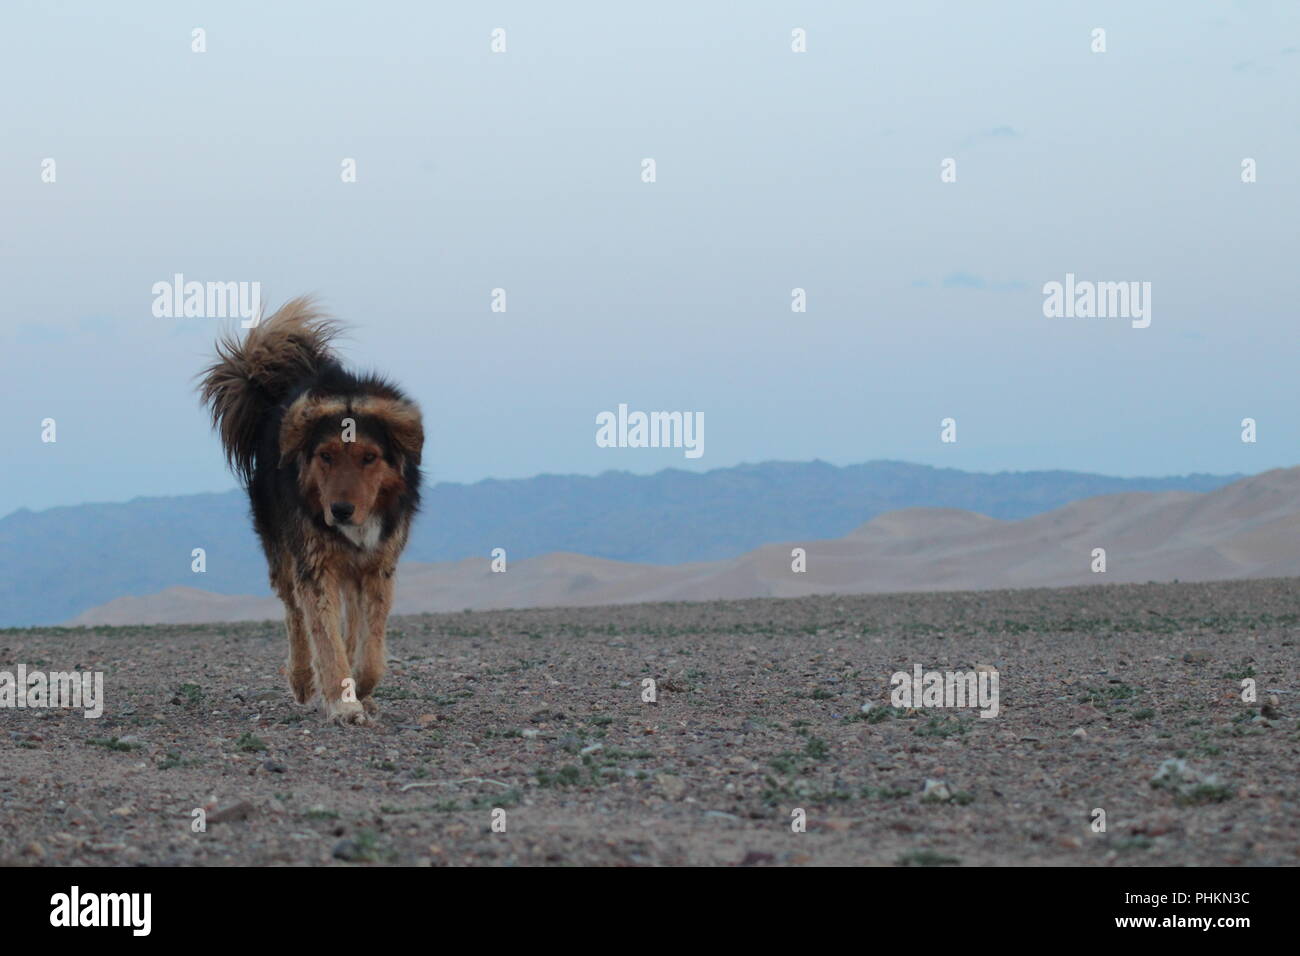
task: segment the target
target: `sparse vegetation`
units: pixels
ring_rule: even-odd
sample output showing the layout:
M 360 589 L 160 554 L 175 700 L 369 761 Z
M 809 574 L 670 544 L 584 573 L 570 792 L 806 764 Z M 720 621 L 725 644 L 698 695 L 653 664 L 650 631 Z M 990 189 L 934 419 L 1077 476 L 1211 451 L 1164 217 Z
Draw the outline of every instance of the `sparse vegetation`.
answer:
M 924 725 L 918 726 L 913 730 L 916 735 L 924 737 L 928 736 L 945 738 L 966 733 L 966 727 L 963 721 L 954 715 L 943 715 L 936 717 L 929 718 Z
M 265 741 L 250 732 L 244 732 L 235 742 L 237 749 L 244 752 L 262 752 L 267 750 L 267 745 Z
M 922 867 L 957 865 L 961 862 L 958 858 L 939 853 L 928 849 L 908 852 L 897 859 L 896 864 L 900 866 L 924 866 Z

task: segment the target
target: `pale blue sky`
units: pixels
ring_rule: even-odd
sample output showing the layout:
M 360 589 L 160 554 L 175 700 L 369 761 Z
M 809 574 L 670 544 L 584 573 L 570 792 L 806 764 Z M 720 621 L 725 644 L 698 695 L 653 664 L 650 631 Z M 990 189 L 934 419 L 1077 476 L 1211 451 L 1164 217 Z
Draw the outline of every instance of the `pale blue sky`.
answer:
M 5 489 L 0 511 L 233 487 L 191 387 L 220 322 L 152 317 L 152 284 L 180 272 L 192 280 L 261 281 L 271 303 L 311 290 L 355 328 L 346 355 L 392 374 L 425 406 L 432 480 L 714 467 L 770 459 L 900 459 L 983 471 L 1066 468 L 1122 475 L 1254 471 L 1298 462 L 1296 232 L 1300 214 L 1300 6 L 1293 3 L 555 3 L 429 4 L 6 4 L 0 14 L 0 361 Z M 1153 322 L 1043 318 L 1041 286 L 1069 272 L 1091 279 L 1151 281 Z M 704 412 L 706 453 L 596 447 L 594 416 L 623 402 L 634 408 Z M 959 442 L 940 444 L 939 419 L 956 417 Z M 1238 440 L 1244 416 L 1259 420 L 1259 444 Z M 790 313 L 790 289 L 808 289 L 809 312 Z M 39 442 L 42 418 L 58 420 L 58 445 Z M 1259 183 L 1240 183 L 1241 158 L 1257 159 Z M 508 289 L 509 312 L 488 311 L 493 287 Z M 358 159 L 359 182 L 339 182 L 342 158 Z M 808 30 L 808 53 L 790 53 L 791 28 Z M 658 183 L 640 182 L 641 158 L 657 159 Z M 957 158 L 958 182 L 940 183 L 939 162 Z M 1089 52 L 1092 28 L 1107 29 L 1107 53 Z M 507 30 L 508 53 L 488 51 L 494 27 Z M 208 53 L 189 51 L 193 27 L 206 28 Z M 43 158 L 57 160 L 58 183 L 39 181 Z

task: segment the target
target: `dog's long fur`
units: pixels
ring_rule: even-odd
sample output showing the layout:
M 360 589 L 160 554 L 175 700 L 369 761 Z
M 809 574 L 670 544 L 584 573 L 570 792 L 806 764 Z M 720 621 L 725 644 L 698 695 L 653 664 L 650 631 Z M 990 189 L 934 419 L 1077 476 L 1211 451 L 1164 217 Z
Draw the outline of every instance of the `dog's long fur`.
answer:
M 337 723 L 364 724 L 377 711 L 372 694 L 384 670 L 386 621 L 393 601 L 393 575 L 418 506 L 423 432 L 419 408 L 394 385 L 375 375 L 357 376 L 343 369 L 329 348 L 340 327 L 320 314 L 309 299 L 299 297 L 253 328 L 242 342 L 228 336 L 216 343 L 218 360 L 203 372 L 200 389 L 230 464 L 249 494 L 255 528 L 267 557 L 271 582 L 284 604 L 289 642 L 288 678 L 295 700 L 305 704 L 319 694 L 327 717 Z

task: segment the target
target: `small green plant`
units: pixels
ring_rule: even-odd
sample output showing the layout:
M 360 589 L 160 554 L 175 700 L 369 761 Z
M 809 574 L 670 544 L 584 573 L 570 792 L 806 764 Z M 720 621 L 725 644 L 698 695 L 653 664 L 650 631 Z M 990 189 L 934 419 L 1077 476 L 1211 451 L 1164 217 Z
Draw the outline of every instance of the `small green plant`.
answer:
M 1176 802 L 1182 806 L 1196 806 L 1224 802 L 1231 799 L 1235 796 L 1235 792 L 1232 788 L 1222 784 L 1214 783 L 1201 783 L 1185 790 L 1176 796 Z
M 933 866 L 960 865 L 959 858 L 944 855 L 932 850 L 926 849 L 907 853 L 898 858 L 895 865 L 904 866 Z
M 793 753 L 787 752 L 776 756 L 769 761 L 769 765 L 779 773 L 787 775 L 794 775 L 799 771 L 801 764 L 797 755 Z
M 357 832 L 352 841 L 353 847 L 349 859 L 354 862 L 374 863 L 391 860 L 396 856 L 392 850 L 382 846 L 379 837 L 373 830 L 366 829 Z
M 265 742 L 250 732 L 244 732 L 236 741 L 236 746 L 240 751 L 247 752 L 263 752 L 267 750 L 267 746 Z
M 962 721 L 954 716 L 946 715 L 944 716 L 930 718 L 925 725 L 916 728 L 914 732 L 919 736 L 949 737 L 955 734 L 966 734 L 966 728 Z
M 824 760 L 829 754 L 829 748 L 827 744 L 824 740 L 814 737 L 809 737 L 804 750 L 804 754 L 814 760 Z
M 910 795 L 912 791 L 906 788 L 896 787 L 880 787 L 864 786 L 861 791 L 861 796 L 866 799 L 889 800 L 902 798 Z
M 499 794 L 489 794 L 473 798 L 469 803 L 467 809 L 479 811 L 500 808 L 507 809 L 517 806 L 522 800 L 522 792 L 517 788 L 511 788 Z
M 157 765 L 159 770 L 167 770 L 179 767 L 191 767 L 199 765 L 202 762 L 196 759 L 182 757 L 179 752 L 173 750 L 166 753 L 164 757 Z
M 1080 702 L 1097 706 L 1105 706 L 1110 703 L 1129 699 L 1138 695 L 1138 690 L 1124 683 L 1109 684 L 1103 688 L 1087 687 L 1083 688 L 1078 696 Z
M 1143 835 L 1134 835 L 1136 836 L 1124 837 L 1116 840 L 1114 845 L 1116 850 L 1122 852 L 1129 852 L 1137 850 L 1148 850 L 1154 845 L 1154 841 L 1150 837 Z
M 535 774 L 541 787 L 565 787 L 577 785 L 582 780 L 582 770 L 576 765 L 564 765 L 555 771 L 539 770 Z

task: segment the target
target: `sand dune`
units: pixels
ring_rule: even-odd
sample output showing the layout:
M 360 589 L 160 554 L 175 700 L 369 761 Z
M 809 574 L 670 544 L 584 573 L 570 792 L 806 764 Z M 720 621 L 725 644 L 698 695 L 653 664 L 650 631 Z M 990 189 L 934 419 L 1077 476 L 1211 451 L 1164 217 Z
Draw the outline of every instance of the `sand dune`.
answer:
M 668 566 L 634 564 L 558 552 L 510 564 L 507 573 L 491 573 L 487 556 L 448 563 L 406 563 L 399 572 L 395 613 L 723 599 L 841 593 L 985 589 L 1182 580 L 1209 580 L 1300 575 L 1300 468 L 1264 472 L 1212 492 L 1125 493 L 1084 499 L 1027 519 L 1009 522 L 953 509 L 906 509 L 881 515 L 839 539 L 774 543 L 727 561 Z M 252 620 L 280 617 L 276 599 L 222 595 L 180 587 L 143 597 L 123 597 L 88 610 L 69 623 L 77 626 Z M 791 572 L 791 550 L 799 546 L 807 552 L 807 572 Z M 1106 549 L 1106 573 L 1091 571 L 1093 548 Z

